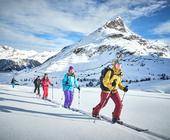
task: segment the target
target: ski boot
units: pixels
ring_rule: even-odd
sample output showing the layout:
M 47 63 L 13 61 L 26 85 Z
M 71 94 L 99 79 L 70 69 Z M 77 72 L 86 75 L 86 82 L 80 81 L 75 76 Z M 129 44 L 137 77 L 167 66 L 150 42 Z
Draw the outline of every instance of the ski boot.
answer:
M 99 114 L 96 114 L 92 113 L 92 117 L 100 119 L 100 118 Z
M 92 117 L 99 118 L 100 118 L 99 113 L 96 112 L 94 108 L 93 107 L 92 113 Z
M 112 121 L 113 124 L 117 122 L 118 120 L 118 119 L 114 117 L 113 116 Z
M 42 96 L 40 94 L 36 94 L 36 97 L 39 98 Z

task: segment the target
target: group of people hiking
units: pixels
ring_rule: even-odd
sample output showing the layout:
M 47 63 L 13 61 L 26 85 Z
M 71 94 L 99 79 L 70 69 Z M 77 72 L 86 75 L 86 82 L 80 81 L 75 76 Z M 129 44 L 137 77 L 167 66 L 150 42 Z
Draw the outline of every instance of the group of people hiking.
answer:
M 110 67 L 106 67 L 106 68 L 102 70 L 100 80 L 100 89 L 101 87 L 100 101 L 92 110 L 92 116 L 95 117 L 99 118 L 99 114 L 101 109 L 106 106 L 107 103 L 110 98 L 112 99 L 115 104 L 115 107 L 113 112 L 112 113 L 112 121 L 113 123 L 117 122 L 120 118 L 121 111 L 123 106 L 122 101 L 118 92 L 118 89 L 120 89 L 127 93 L 128 89 L 128 86 L 124 86 L 122 83 L 122 73 L 121 64 L 117 61 L 113 61 L 111 69 Z M 62 85 L 65 99 L 64 103 L 64 107 L 66 108 L 70 108 L 71 105 L 73 100 L 74 92 L 74 88 L 77 88 L 80 92 L 80 86 L 79 86 L 73 66 L 70 66 L 67 73 L 65 74 L 63 79 L 62 81 Z M 47 74 L 44 74 L 44 76 L 41 80 L 39 75 L 34 81 L 35 88 L 34 91 L 35 94 L 37 90 L 37 94 L 36 95 L 40 96 L 40 86 L 42 86 L 43 92 L 42 100 L 43 99 L 47 99 L 48 95 L 48 89 L 49 85 L 53 86 L 53 85 L 49 79 Z
M 41 80 L 39 75 L 34 81 L 34 83 L 35 89 L 34 87 L 34 92 L 35 94 L 37 90 L 37 94 L 36 95 L 40 97 L 40 86 L 42 86 L 43 91 L 43 95 L 42 99 L 47 99 L 48 95 L 48 91 L 49 85 L 53 86 L 53 85 L 49 79 L 47 74 L 45 73 L 42 79 Z
M 62 85 L 64 93 L 65 98 L 64 105 L 65 108 L 70 108 L 71 105 L 73 100 L 74 88 L 75 86 L 80 92 L 80 87 L 77 80 L 73 66 L 70 66 L 67 73 L 65 74 L 63 79 L 62 81 Z M 44 76 L 41 80 L 40 76 L 36 76 L 38 77 L 34 80 L 34 85 L 35 87 L 34 92 L 35 94 L 37 90 L 37 94 L 36 95 L 40 97 L 40 86 L 42 86 L 43 91 L 43 95 L 42 99 L 46 100 L 48 96 L 48 89 L 49 85 L 53 86 L 53 85 L 49 79 L 47 74 L 44 74 Z

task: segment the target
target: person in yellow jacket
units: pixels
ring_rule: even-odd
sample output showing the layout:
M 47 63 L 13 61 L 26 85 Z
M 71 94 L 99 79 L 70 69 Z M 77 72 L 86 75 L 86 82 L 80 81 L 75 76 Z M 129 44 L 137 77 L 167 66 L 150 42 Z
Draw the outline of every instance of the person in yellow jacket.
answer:
M 118 90 L 118 88 L 126 92 L 128 91 L 128 87 L 122 85 L 122 76 L 121 65 L 118 63 L 113 63 L 113 67 L 112 69 L 107 71 L 102 81 L 101 81 L 103 85 L 104 88 L 102 88 L 100 103 L 97 106 L 93 108 L 92 115 L 94 117 L 99 117 L 99 113 L 102 108 L 106 105 L 110 97 L 112 99 L 115 104 L 115 106 L 114 110 L 112 114 L 112 122 L 114 123 L 121 118 L 120 117 L 120 116 L 122 108 L 122 102 L 119 95 L 117 88 Z

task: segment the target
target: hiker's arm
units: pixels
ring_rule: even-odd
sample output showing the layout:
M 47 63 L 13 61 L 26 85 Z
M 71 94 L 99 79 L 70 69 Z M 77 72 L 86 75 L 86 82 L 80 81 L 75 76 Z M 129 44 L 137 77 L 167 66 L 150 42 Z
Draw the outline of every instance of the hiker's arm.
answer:
M 79 86 L 77 79 L 78 78 L 74 78 L 74 84 L 77 89 Z
M 49 83 L 52 87 L 53 85 L 53 84 L 49 79 Z
M 66 87 L 67 75 L 64 75 L 64 77 L 62 81 L 62 84 L 63 92 L 65 87 Z
M 125 87 L 122 83 L 120 78 L 119 83 L 118 85 L 121 90 L 124 90 Z
M 65 74 L 64 77 L 62 81 L 62 85 L 65 85 L 67 80 L 67 76 Z

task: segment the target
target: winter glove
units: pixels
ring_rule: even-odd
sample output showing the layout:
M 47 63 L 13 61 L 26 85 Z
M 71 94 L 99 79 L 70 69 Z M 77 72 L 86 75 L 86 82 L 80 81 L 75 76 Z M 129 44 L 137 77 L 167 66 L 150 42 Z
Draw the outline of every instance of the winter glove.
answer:
M 116 85 L 116 81 L 118 80 L 115 79 L 112 84 L 113 87 L 117 86 Z
M 80 86 L 76 88 L 79 90 L 80 93 Z
M 123 76 L 123 73 L 120 71 L 117 75 L 119 76 Z
M 125 92 L 129 91 L 128 90 L 128 86 L 125 86 L 123 90 Z

